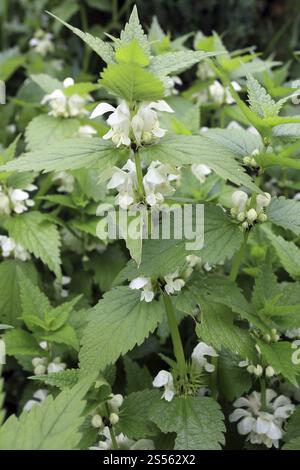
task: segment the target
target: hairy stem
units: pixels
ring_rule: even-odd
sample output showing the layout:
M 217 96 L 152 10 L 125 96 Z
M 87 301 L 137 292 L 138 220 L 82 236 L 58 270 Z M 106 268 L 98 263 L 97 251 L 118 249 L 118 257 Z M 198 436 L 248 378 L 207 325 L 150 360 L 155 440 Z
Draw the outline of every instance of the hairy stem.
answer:
M 174 308 L 170 296 L 163 292 L 163 297 L 167 316 L 169 327 L 171 332 L 171 336 L 172 340 L 174 353 L 181 375 L 183 376 L 185 375 L 186 365 L 183 347 L 178 327 L 176 319 L 175 314 Z
M 235 281 L 237 277 L 239 270 L 245 251 L 249 234 L 249 232 L 246 232 L 244 236 L 244 240 L 239 250 L 236 254 L 233 261 L 232 268 L 231 266 L 230 279 L 231 281 Z
M 144 191 L 143 180 L 143 176 L 140 157 L 139 152 L 135 152 L 134 156 L 135 158 L 135 164 L 137 177 L 138 183 L 138 190 L 139 196 L 141 200 L 144 199 L 145 194 Z

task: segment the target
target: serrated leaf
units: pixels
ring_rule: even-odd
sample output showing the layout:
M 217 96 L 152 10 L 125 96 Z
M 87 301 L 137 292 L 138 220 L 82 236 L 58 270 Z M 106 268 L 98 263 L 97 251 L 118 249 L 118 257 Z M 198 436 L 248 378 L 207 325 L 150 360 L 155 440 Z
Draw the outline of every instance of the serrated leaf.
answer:
M 220 450 L 220 444 L 224 444 L 224 439 L 223 432 L 226 430 L 223 422 L 223 416 L 220 410 L 218 403 L 211 398 L 207 397 L 190 397 L 186 398 L 180 397 L 175 397 L 170 403 L 162 400 L 151 409 L 150 413 L 150 417 L 164 433 L 175 432 L 177 435 L 175 442 L 175 449 L 182 450 Z
M 205 133 L 205 137 L 212 139 L 212 141 L 219 143 L 234 153 L 237 157 L 242 158 L 251 155 L 253 151 L 257 149 L 262 151 L 263 147 L 263 143 L 260 135 L 251 132 L 244 129 L 234 130 L 236 129 L 208 129 Z
M 147 66 L 149 63 L 149 59 L 147 55 L 146 55 L 135 38 L 133 41 L 125 45 L 120 47 L 116 52 L 115 56 L 116 60 L 120 63 L 125 63 L 130 64 L 134 63 L 143 67 Z
M 52 116 L 45 115 L 41 115 L 35 117 L 29 124 L 26 129 L 25 136 L 27 150 L 32 151 L 42 147 L 44 152 L 45 146 L 51 145 L 70 137 L 74 136 L 78 130 L 80 123 L 77 119 L 56 118 Z
M 120 410 L 120 421 L 118 426 L 121 432 L 130 438 L 135 439 L 139 439 L 154 436 L 158 433 L 157 427 L 149 420 L 149 411 L 154 404 L 160 401 L 160 393 L 156 390 L 145 390 L 141 391 L 135 392 L 125 397 L 124 401 Z
M 131 42 L 136 39 L 141 47 L 148 56 L 150 53 L 150 45 L 142 27 L 139 20 L 138 13 L 136 6 L 134 6 L 128 22 L 125 26 L 124 31 L 121 31 L 120 40 L 116 43 L 120 46 L 127 44 Z
M 249 391 L 252 385 L 251 377 L 246 368 L 241 368 L 239 365 L 239 360 L 236 355 L 224 350 L 220 354 L 218 360 L 218 383 L 223 395 L 225 396 L 227 400 L 231 402 Z
M 255 114 L 261 118 L 276 116 L 278 113 L 275 102 L 267 92 L 265 88 L 252 76 L 248 74 L 247 81 L 247 85 L 248 97 L 251 110 L 255 112 Z
M 290 230 L 297 235 L 300 235 L 300 201 L 286 199 L 285 197 L 281 196 L 282 197 L 272 199 L 272 200 L 266 211 L 267 217 L 268 215 L 268 220 L 275 224 L 284 228 Z
M 20 329 L 13 329 L 6 332 L 5 337 L 6 351 L 8 355 L 19 356 L 42 356 L 46 353 L 39 347 L 38 343 L 32 334 Z
M 70 170 L 84 168 L 92 168 L 103 171 L 108 168 L 110 168 L 116 164 L 123 154 L 125 156 L 127 149 L 123 152 L 117 149 L 112 143 L 99 138 L 75 138 L 73 139 L 67 139 L 62 142 L 53 145 L 49 148 L 45 148 L 42 152 L 38 150 L 26 153 L 20 157 L 10 162 L 0 169 L 7 171 L 28 171 L 28 170 L 49 172 L 54 171 Z
M 187 51 L 167 52 L 167 53 L 158 55 L 152 58 L 149 70 L 156 75 L 162 77 L 166 76 L 172 73 L 180 73 L 198 63 L 205 58 L 215 56 L 217 52 L 209 52 L 195 51 L 185 50 Z
M 66 388 L 70 388 L 76 385 L 79 375 L 79 369 L 67 369 L 59 372 L 42 375 L 35 375 L 29 378 L 35 381 L 41 381 L 48 385 L 57 387 L 62 390 Z
M 31 262 L 24 262 L 17 260 L 7 260 L 0 263 L 0 321 L 11 325 L 15 326 L 19 323 L 18 318 L 21 314 L 20 285 L 20 281 L 21 279 L 19 273 L 23 273 L 26 277 L 34 282 L 37 280 L 37 274 Z
M 45 313 L 51 309 L 51 305 L 46 295 L 40 290 L 38 286 L 32 283 L 22 272 L 19 272 L 20 284 L 21 302 L 23 318 L 26 318 L 27 314 L 35 315 L 41 319 L 44 319 Z
M 85 418 L 82 414 L 85 406 L 84 396 L 90 387 L 91 382 L 88 378 L 69 389 L 64 390 L 54 399 L 50 396 L 39 406 L 33 407 L 30 412 L 23 411 L 18 419 L 14 414 L 8 419 L 0 429 L 0 449 L 5 450 L 68 450 L 77 449 L 81 436 L 79 429 Z
M 248 359 L 254 362 L 257 358 L 254 343 L 249 334 L 249 330 L 240 328 L 234 325 L 234 316 L 227 307 L 219 304 L 213 304 L 213 298 L 211 303 L 201 303 L 201 323 L 197 323 L 196 332 L 199 338 L 211 345 L 219 352 L 223 347 L 244 359 Z M 195 291 L 192 292 L 195 296 Z
M 288 422 L 286 432 L 284 435 L 284 439 L 287 443 L 288 442 L 292 441 L 297 438 L 300 439 L 300 405 L 298 405 L 295 409 L 295 410 Z
M 169 164 L 174 167 L 186 164 L 191 164 L 198 163 L 205 164 L 219 175 L 221 178 L 226 179 L 238 185 L 242 185 L 256 192 L 261 192 L 235 159 L 235 154 L 220 144 L 204 136 L 196 136 L 192 135 L 188 136 L 180 135 L 175 136 L 168 136 L 162 139 L 157 143 L 141 149 L 141 157 L 147 161 L 158 160 L 161 162 Z
M 163 309 L 161 303 L 154 301 L 147 303 L 140 300 L 140 292 L 134 291 L 126 287 L 118 287 L 105 294 L 102 300 L 94 307 L 90 316 L 89 323 L 84 333 L 82 341 L 82 348 L 79 355 L 80 361 L 80 366 L 83 371 L 103 370 L 108 365 L 115 362 L 119 356 L 124 354 L 129 351 L 136 345 L 140 345 L 143 341 L 157 326 L 162 319 L 163 313 Z
M 41 336 L 43 340 L 60 344 L 64 344 L 68 346 L 70 346 L 77 351 L 79 350 L 79 343 L 75 329 L 70 325 L 66 324 L 59 329 L 55 331 L 50 332 Z
M 146 366 L 141 367 L 138 363 L 134 361 L 127 356 L 124 356 L 124 366 L 126 377 L 126 393 L 128 394 L 139 391 L 147 389 L 152 388 L 152 377 L 149 371 Z
M 69 29 L 87 44 L 89 45 L 89 47 L 107 63 L 114 63 L 114 51 L 110 43 L 104 41 L 99 38 L 95 37 L 88 33 L 86 33 L 77 28 L 72 26 L 51 13 L 47 12 L 49 14 L 54 18 L 59 21 L 65 26 Z
M 286 240 L 282 237 L 274 234 L 269 226 L 265 225 L 260 228 L 267 237 L 271 243 L 284 269 L 289 273 L 291 277 L 295 279 L 300 278 L 300 250 L 295 243 Z
M 297 376 L 300 372 L 300 364 L 293 363 L 292 355 L 296 351 L 292 347 L 291 342 L 282 341 L 275 343 L 269 345 L 259 340 L 256 340 L 261 350 L 263 358 L 266 360 L 267 364 L 272 366 L 275 370 L 277 374 L 279 373 L 295 386 L 298 386 L 297 380 Z
M 14 239 L 18 243 L 49 267 L 49 269 L 55 273 L 58 278 L 61 273 L 60 262 L 60 238 L 57 226 L 50 222 L 40 213 L 36 211 L 32 211 L 9 219 L 6 224 L 6 227 L 9 232 L 10 237 Z
M 121 97 L 130 103 L 134 101 L 155 101 L 161 99 L 164 94 L 164 86 L 160 79 L 137 64 L 118 63 L 120 64 L 110 64 L 101 74 L 101 78 L 100 82 L 109 92 L 118 97 Z

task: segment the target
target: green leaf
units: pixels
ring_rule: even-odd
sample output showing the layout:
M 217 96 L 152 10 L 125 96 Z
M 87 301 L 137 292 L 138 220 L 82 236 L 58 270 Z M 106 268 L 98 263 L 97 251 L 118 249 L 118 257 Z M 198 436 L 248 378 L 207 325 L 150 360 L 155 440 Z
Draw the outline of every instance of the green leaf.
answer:
M 47 341 L 56 343 L 60 344 L 64 344 L 73 348 L 77 351 L 79 350 L 79 343 L 75 329 L 71 326 L 67 324 L 65 325 L 64 325 L 59 329 L 55 331 L 47 333 L 42 336 L 42 339 Z
M 67 389 L 63 391 L 54 399 L 50 396 L 39 406 L 34 406 L 30 412 L 23 411 L 18 419 L 14 414 L 8 419 L 0 429 L 0 449 L 5 450 L 70 450 L 77 449 L 81 436 L 79 429 L 85 418 L 82 414 L 85 406 L 84 396 L 87 392 L 91 384 L 91 380 L 87 377 L 84 381 L 80 382 L 71 389 Z
M 234 325 L 234 321 L 235 317 L 228 308 L 212 302 L 207 304 L 201 302 L 201 323 L 197 323 L 196 331 L 197 335 L 205 342 L 212 345 L 216 350 L 220 351 L 224 347 L 233 353 L 239 355 L 242 359 L 256 360 L 257 356 L 255 350 L 255 345 L 249 334 L 249 330 L 240 328 Z
M 95 37 L 88 33 L 86 33 L 77 28 L 72 26 L 66 22 L 49 12 L 46 12 L 60 22 L 69 29 L 87 44 L 88 44 L 95 53 L 101 57 L 101 59 L 107 63 L 114 63 L 114 51 L 110 43 L 104 41 L 99 38 Z
M 162 400 L 153 407 L 150 411 L 150 417 L 164 433 L 175 432 L 177 435 L 175 442 L 175 449 L 182 450 L 220 450 L 220 444 L 224 444 L 224 438 L 223 433 L 225 429 L 223 421 L 223 416 L 220 410 L 218 403 L 211 398 L 207 397 L 190 397 L 186 398 L 180 397 L 175 397 L 170 403 Z
M 125 397 L 124 401 L 120 410 L 120 421 L 118 426 L 121 432 L 130 438 L 134 439 L 138 439 L 150 437 L 157 435 L 158 433 L 157 427 L 149 420 L 149 411 L 156 403 L 160 401 L 160 393 L 156 390 L 143 390 L 131 394 Z
M 287 443 L 283 446 L 282 450 L 287 450 L 292 451 L 294 450 L 299 451 L 300 449 L 300 437 L 296 437 L 298 438 L 293 439 Z
M 275 369 L 276 373 L 279 373 L 295 386 L 298 386 L 297 380 L 297 376 L 300 372 L 300 364 L 294 364 L 292 361 L 292 356 L 295 351 L 292 347 L 290 342 L 283 341 L 275 343 L 269 345 L 257 339 L 257 342 L 261 350 L 263 358 L 265 359 L 268 365 L 270 365 Z
M 26 129 L 25 136 L 27 150 L 32 151 L 40 148 L 44 148 L 47 146 L 71 137 L 75 135 L 78 130 L 80 124 L 77 119 L 67 119 L 63 118 L 61 119 L 46 115 L 41 115 L 35 117 L 29 124 Z
M 246 368 L 239 367 L 239 360 L 237 356 L 227 351 L 221 351 L 218 360 L 218 380 L 219 386 L 223 394 L 227 400 L 231 402 L 249 391 L 252 385 L 251 377 Z
M 57 387 L 62 390 L 75 386 L 78 380 L 79 374 L 79 369 L 67 369 L 59 372 L 42 375 L 35 375 L 30 377 L 31 380 L 37 381 L 41 381 L 48 385 Z
M 140 292 L 135 291 L 125 287 L 118 287 L 105 294 L 102 300 L 93 308 L 88 325 L 84 333 L 82 341 L 82 348 L 79 355 L 81 368 L 85 371 L 102 370 L 108 365 L 115 362 L 120 355 L 124 355 L 136 345 L 140 345 L 149 334 L 154 331 L 157 326 L 161 321 L 163 316 L 163 309 L 161 303 L 154 301 L 147 303 L 140 300 Z
M 21 302 L 22 308 L 22 316 L 26 323 L 26 316 L 30 314 L 39 317 L 40 319 L 44 319 L 45 313 L 51 309 L 51 305 L 46 295 L 40 290 L 38 286 L 32 283 L 30 279 L 28 279 L 24 273 L 20 272 L 19 271 L 20 283 Z
M 21 313 L 20 284 L 21 281 L 20 272 L 24 274 L 24 276 L 33 282 L 37 282 L 37 274 L 31 262 L 24 262 L 17 260 L 7 260 L 0 263 L 0 321 L 13 326 L 18 325 L 19 321 L 17 320 Z
M 162 54 L 156 56 L 152 58 L 149 70 L 156 75 L 160 77 L 164 77 L 172 73 L 180 73 L 184 71 L 208 57 L 216 56 L 216 52 L 208 52 L 185 50 L 186 51 L 169 52 Z
M 34 75 L 30 75 L 31 80 L 39 86 L 46 94 L 50 94 L 54 91 L 58 89 L 63 89 L 63 84 L 57 79 L 46 74 L 38 74 Z
M 26 54 L 21 54 L 18 47 L 13 47 L 15 48 L 8 49 L 0 53 L 0 80 L 6 81 L 14 74 L 17 69 L 23 65 L 26 60 Z
M 20 329 L 13 329 L 6 332 L 5 337 L 6 351 L 8 355 L 19 356 L 17 355 L 26 356 L 42 356 L 46 353 L 39 347 L 38 343 L 32 334 Z
M 289 200 L 282 196 L 281 197 L 273 199 L 272 200 L 266 211 L 269 220 L 276 225 L 280 226 L 286 229 L 290 230 L 297 235 L 300 235 L 300 202 L 295 200 Z
M 174 167 L 186 164 L 191 164 L 198 163 L 205 164 L 219 175 L 221 178 L 226 179 L 238 185 L 242 185 L 256 192 L 261 192 L 246 173 L 244 169 L 235 159 L 235 154 L 222 145 L 204 136 L 196 136 L 192 135 L 188 136 L 180 135 L 175 136 L 168 136 L 162 139 L 157 143 L 144 148 L 141 151 L 142 158 L 149 161 L 158 160 L 163 163 L 167 163 Z
M 248 75 L 247 80 L 247 86 L 250 108 L 255 114 L 261 118 L 270 117 L 276 116 L 278 114 L 279 110 L 278 110 L 275 102 L 267 92 L 253 76 Z
M 132 360 L 128 356 L 124 356 L 124 366 L 126 377 L 126 393 L 128 394 L 139 391 L 147 389 L 152 388 L 152 377 L 149 371 L 146 366 L 140 367 L 138 363 Z
M 295 409 L 295 410 L 288 422 L 286 432 L 284 435 L 284 439 L 287 443 L 288 442 L 292 441 L 297 438 L 300 439 L 300 405 L 298 405 Z
M 134 40 L 136 40 L 145 53 L 149 56 L 150 52 L 150 44 L 144 31 L 140 23 L 136 6 L 134 6 L 128 22 L 125 26 L 124 30 L 121 33 L 120 39 L 117 43 L 119 47 L 132 42 Z
M 296 245 L 296 244 L 290 241 L 286 241 L 283 237 L 275 235 L 271 230 L 269 226 L 264 225 L 260 228 L 267 237 L 271 243 L 284 269 L 289 273 L 291 277 L 295 279 L 300 278 L 300 249 Z
M 262 140 L 260 136 L 244 129 L 234 130 L 236 129 L 210 129 L 205 132 L 205 136 L 213 140 L 211 141 L 217 142 L 226 148 L 240 158 L 251 155 L 254 150 L 263 150 L 263 144 Z
M 101 74 L 101 78 L 100 82 L 111 94 L 121 97 L 130 103 L 134 101 L 155 101 L 161 99 L 164 94 L 164 86 L 160 79 L 153 74 L 149 72 L 136 63 L 127 64 L 127 63 L 120 64 L 110 64 Z
M 36 211 L 32 211 L 9 219 L 6 224 L 6 227 L 9 232 L 9 236 L 12 238 L 45 264 L 55 273 L 58 278 L 61 274 L 60 263 L 60 237 L 57 227 L 40 213 Z
M 122 151 L 118 150 L 112 143 L 99 138 L 76 138 L 72 139 L 67 139 L 41 151 L 37 150 L 32 152 L 25 153 L 20 157 L 0 168 L 0 170 L 11 171 L 26 171 L 31 170 L 49 172 L 53 171 L 70 170 L 82 168 L 94 168 L 102 171 L 115 165 L 122 155 Z M 123 152 L 125 156 L 128 151 Z
M 121 47 L 117 50 L 115 55 L 116 59 L 119 63 L 135 64 L 139 65 L 143 67 L 147 66 L 149 63 L 149 59 L 147 55 L 146 55 L 135 38 L 131 43 L 126 44 L 126 45 Z

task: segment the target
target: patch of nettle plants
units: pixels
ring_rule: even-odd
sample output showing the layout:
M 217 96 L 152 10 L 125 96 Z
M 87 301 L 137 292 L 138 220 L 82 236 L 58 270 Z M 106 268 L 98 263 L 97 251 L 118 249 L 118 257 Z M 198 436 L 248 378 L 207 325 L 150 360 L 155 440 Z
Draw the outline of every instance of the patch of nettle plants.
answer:
M 266 449 L 300 449 L 300 128 L 299 89 L 288 65 L 263 59 L 252 49 L 229 52 L 218 35 L 194 34 L 194 48 L 187 46 L 190 36 L 172 40 L 154 19 L 147 35 L 143 30 L 135 7 L 119 38 L 109 34 L 105 41 L 82 31 L 55 17 L 53 26 L 62 23 L 89 46 L 99 58 L 99 80 L 77 79 L 79 72 L 62 77 L 63 68 L 34 71 L 32 64 L 39 57 L 49 67 L 55 56 L 55 37 L 48 31 L 37 31 L 29 42 L 31 66 L 27 64 L 28 77 L 0 112 L 8 116 L 0 152 L 0 347 L 2 370 L 0 385 L 0 449 Z M 182 224 L 193 223 L 197 234 L 203 230 L 203 244 L 192 244 L 184 229 L 181 236 L 174 236 L 182 220 L 175 217 L 187 206 L 203 208 L 201 223 L 193 215 Z M 167 215 L 173 229 L 167 238 L 159 235 Z M 18 67 L 9 54 L 1 57 L 0 67 Z M 111 237 L 106 228 L 112 222 L 118 237 Z M 194 82 L 184 83 L 188 68 Z M 154 227 L 158 236 L 149 236 Z

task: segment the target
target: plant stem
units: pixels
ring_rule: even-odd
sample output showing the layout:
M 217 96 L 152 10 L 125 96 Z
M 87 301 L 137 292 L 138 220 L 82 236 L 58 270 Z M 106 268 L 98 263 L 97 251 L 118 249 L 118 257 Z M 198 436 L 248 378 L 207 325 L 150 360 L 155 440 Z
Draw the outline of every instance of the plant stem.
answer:
M 234 259 L 233 262 L 230 274 L 230 280 L 234 282 L 236 280 L 239 270 L 244 254 L 247 243 L 249 232 L 246 232 L 244 236 L 244 240 L 239 250 L 236 254 Z
M 144 192 L 143 180 L 143 176 L 140 157 L 139 152 L 135 152 L 134 154 L 135 160 L 135 164 L 137 177 L 138 183 L 138 191 L 140 199 L 143 200 L 145 195 Z
M 212 394 L 212 399 L 213 397 L 216 401 L 217 400 L 218 392 L 217 380 L 218 370 L 218 357 L 212 357 L 211 362 L 215 367 L 215 370 L 211 373 L 210 382 L 210 386 Z
M 185 375 L 186 365 L 183 347 L 176 319 L 175 314 L 174 308 L 170 296 L 163 292 L 163 296 L 167 317 L 169 326 L 171 333 L 172 340 L 174 353 L 181 375 L 183 376 Z
M 111 438 L 112 444 L 112 446 L 114 450 L 118 450 L 119 449 L 115 434 L 114 430 L 112 426 L 109 426 L 109 430 Z M 106 402 L 105 406 L 107 414 L 108 419 L 109 418 L 110 412 L 110 410 L 108 405 Z
M 266 382 L 264 378 L 261 378 L 260 380 L 261 398 L 261 410 L 263 411 L 267 411 L 266 391 Z

